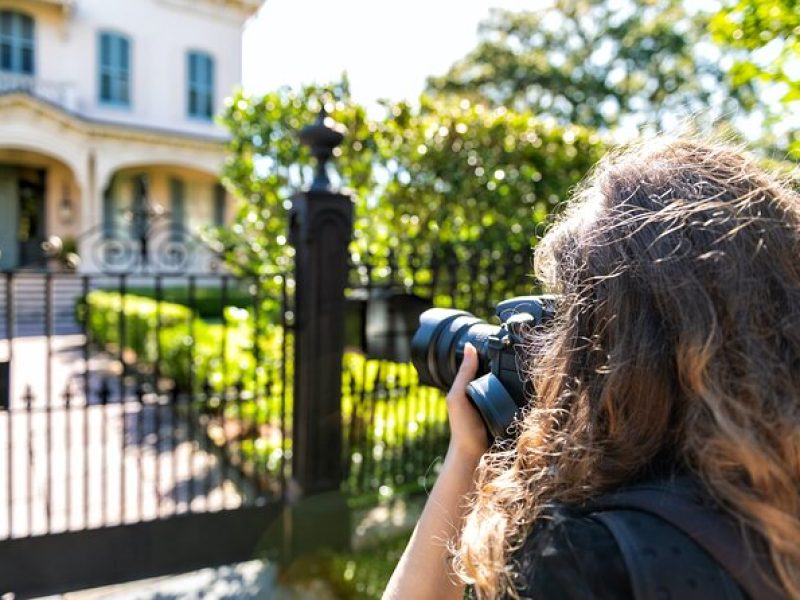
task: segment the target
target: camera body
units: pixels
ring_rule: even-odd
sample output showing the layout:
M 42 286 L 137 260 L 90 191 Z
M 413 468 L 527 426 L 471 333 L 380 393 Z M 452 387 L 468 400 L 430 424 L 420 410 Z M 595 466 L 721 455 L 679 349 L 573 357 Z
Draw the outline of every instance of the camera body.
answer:
M 502 323 L 498 326 L 490 324 L 465 311 L 437 308 L 428 309 L 420 317 L 420 325 L 411 342 L 412 361 L 418 372 L 420 383 L 446 390 L 450 388 L 463 358 L 465 345 L 469 342 L 476 348 L 479 360 L 478 378 L 468 385 L 467 394 L 481 416 L 492 439 L 506 437 L 518 411 L 527 402 L 523 372 L 523 345 L 531 332 L 552 318 L 555 308 L 556 296 L 522 296 L 505 300 L 497 305 L 496 313 Z

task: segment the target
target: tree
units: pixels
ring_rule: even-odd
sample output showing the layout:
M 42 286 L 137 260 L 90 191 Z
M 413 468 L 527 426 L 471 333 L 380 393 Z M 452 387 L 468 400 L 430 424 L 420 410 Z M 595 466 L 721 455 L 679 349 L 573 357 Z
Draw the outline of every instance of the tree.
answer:
M 691 113 L 713 119 L 742 105 L 748 107 L 755 101 L 750 86 L 726 90 L 723 74 L 717 64 L 718 55 L 705 32 L 708 16 L 699 12 L 688 12 L 685 0 L 622 0 L 616 2 L 585 0 L 555 0 L 550 8 L 528 12 L 493 11 L 480 27 L 481 41 L 477 47 L 442 76 L 429 79 L 429 88 L 441 92 L 453 92 L 486 102 L 493 106 L 506 106 L 540 115 L 551 115 L 563 124 L 578 124 L 601 129 L 610 129 L 623 123 L 661 127 L 669 117 Z
M 381 149 L 390 178 L 381 193 L 381 203 L 391 222 L 401 224 L 390 233 L 413 238 L 416 247 L 446 243 L 477 244 L 493 248 L 523 249 L 534 245 L 544 223 L 552 211 L 568 197 L 570 189 L 583 177 L 602 152 L 601 138 L 592 130 L 577 126 L 561 126 L 526 112 L 515 112 L 502 107 L 491 109 L 463 98 L 433 98 L 422 96 L 418 109 L 402 103 L 393 106 L 381 128 Z
M 795 114 L 800 106 L 800 7 L 796 0 L 730 0 L 710 21 L 711 30 L 717 42 L 737 52 L 736 60 L 728 72 L 733 86 L 758 86 L 763 94 L 766 87 L 779 91 L 778 101 L 771 106 L 764 107 L 769 113 L 768 124 L 779 126 L 779 131 L 784 130 L 785 139 L 767 140 L 774 145 L 788 147 L 796 156 L 800 156 L 800 136 L 798 122 L 790 123 L 790 115 Z
M 348 132 L 342 148 L 337 149 L 337 169 L 360 201 L 356 208 L 358 216 L 364 213 L 366 200 L 374 186 L 373 168 L 376 163 L 376 139 L 370 128 L 364 108 L 350 100 L 347 78 L 328 86 L 306 86 L 297 91 L 285 88 L 255 98 L 238 91 L 228 102 L 221 121 L 230 131 L 229 153 L 223 173 L 223 181 L 237 199 L 236 214 L 231 228 L 220 228 L 210 233 L 216 248 L 222 252 L 231 268 L 241 274 L 264 274 L 290 268 L 292 249 L 288 246 L 287 229 L 288 201 L 293 192 L 301 188 L 311 166 L 309 149 L 300 144 L 297 136 L 301 127 L 313 123 L 323 103 L 331 116 L 346 127 Z
M 577 126 L 564 127 L 526 112 L 492 109 L 465 99 L 422 97 L 417 107 L 404 103 L 386 103 L 383 117 L 369 119 L 364 109 L 349 98 L 346 82 L 329 86 L 277 91 L 258 98 L 238 94 L 232 99 L 223 118 L 232 135 L 224 180 L 239 202 L 233 227 L 217 231 L 215 240 L 235 272 L 266 274 L 291 268 L 291 252 L 286 239 L 287 216 L 286 201 L 300 186 L 310 161 L 307 149 L 299 145 L 296 135 L 301 127 L 312 122 L 321 103 L 326 103 L 332 116 L 347 127 L 347 135 L 335 163 L 343 181 L 354 191 L 356 215 L 352 254 L 384 271 L 393 258 L 401 268 L 401 280 L 413 274 L 433 279 L 432 256 L 446 254 L 451 281 L 466 282 L 479 270 L 481 277 L 496 279 L 495 292 L 521 293 L 530 290 L 530 251 L 550 214 L 601 155 L 603 143 L 595 131 Z M 489 292 L 480 302 L 489 303 Z

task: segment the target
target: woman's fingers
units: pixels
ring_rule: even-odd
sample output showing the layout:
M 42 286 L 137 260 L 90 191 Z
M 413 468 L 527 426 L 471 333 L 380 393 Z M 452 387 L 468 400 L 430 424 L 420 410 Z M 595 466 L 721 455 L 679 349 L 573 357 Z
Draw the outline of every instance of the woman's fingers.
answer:
M 451 434 L 451 448 L 458 452 L 471 456 L 478 457 L 485 452 L 488 447 L 489 442 L 485 427 L 480 415 L 474 405 L 470 402 L 466 392 L 467 386 L 477 376 L 478 362 L 477 350 L 470 344 L 465 345 L 463 361 L 447 397 L 449 419 Z
M 474 346 L 469 342 L 465 345 L 464 352 L 464 356 L 461 365 L 451 388 L 451 391 L 456 390 L 465 391 L 469 383 L 474 380 L 477 372 L 478 364 L 477 352 Z

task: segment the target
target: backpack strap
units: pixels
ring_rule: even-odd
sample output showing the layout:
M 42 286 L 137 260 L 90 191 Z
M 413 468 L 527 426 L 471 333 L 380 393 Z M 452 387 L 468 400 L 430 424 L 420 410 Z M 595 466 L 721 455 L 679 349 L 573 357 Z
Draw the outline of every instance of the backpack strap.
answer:
M 598 521 L 610 531 L 620 550 L 628 574 L 632 595 L 635 600 L 661 600 L 668 599 L 693 600 L 707 600 L 711 598 L 722 600 L 745 600 L 745 596 L 731 577 L 705 552 L 678 530 L 660 518 L 638 510 L 609 510 L 590 514 L 592 519 Z
M 756 552 L 746 544 L 742 531 L 725 515 L 702 501 L 702 496 L 695 482 L 687 478 L 677 478 L 668 482 L 638 485 L 603 496 L 588 507 L 591 513 L 607 513 L 622 510 L 640 511 L 658 517 L 681 532 L 701 548 L 737 582 L 750 598 L 762 600 L 788 600 L 786 593 L 775 584 L 774 571 L 766 556 Z M 601 521 L 609 528 L 617 540 L 624 555 L 631 550 L 631 544 L 625 539 L 632 531 L 624 531 L 618 523 L 609 525 L 609 517 L 600 517 Z

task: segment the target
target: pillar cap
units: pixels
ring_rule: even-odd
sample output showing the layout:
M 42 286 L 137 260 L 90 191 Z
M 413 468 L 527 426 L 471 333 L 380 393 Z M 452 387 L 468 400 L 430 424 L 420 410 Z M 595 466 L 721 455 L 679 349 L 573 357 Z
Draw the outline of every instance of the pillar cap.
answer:
M 315 173 L 310 189 L 314 191 L 332 191 L 331 184 L 327 171 L 327 166 L 333 155 L 334 149 L 342 143 L 346 130 L 342 125 L 333 120 L 328 114 L 324 105 L 319 112 L 315 122 L 302 128 L 299 134 L 299 141 L 309 147 L 317 162 Z

